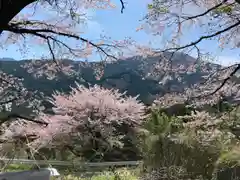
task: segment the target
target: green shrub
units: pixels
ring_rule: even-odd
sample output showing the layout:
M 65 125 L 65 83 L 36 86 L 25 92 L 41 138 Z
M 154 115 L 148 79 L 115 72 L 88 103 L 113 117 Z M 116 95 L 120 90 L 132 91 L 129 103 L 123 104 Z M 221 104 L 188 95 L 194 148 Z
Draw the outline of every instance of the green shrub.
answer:
M 150 179 L 153 178 L 153 171 L 156 178 L 160 176 L 159 172 L 162 172 L 161 176 L 166 176 L 166 174 L 175 174 L 177 179 L 184 179 L 188 178 L 193 179 L 199 178 L 208 179 L 212 179 L 216 172 L 223 169 L 222 164 L 217 162 L 224 161 L 226 166 L 230 167 L 229 165 L 236 161 L 240 162 L 240 154 L 235 152 L 225 153 L 231 146 L 235 145 L 240 146 L 235 142 L 239 141 L 234 137 L 228 137 L 229 131 L 228 126 L 225 122 L 215 118 L 211 118 L 208 114 L 200 112 L 199 115 L 195 115 L 185 116 L 188 120 L 178 117 L 170 117 L 162 114 L 157 110 L 152 112 L 152 113 L 145 125 L 145 134 L 141 136 L 140 146 L 144 161 L 143 168 L 144 172 L 149 175 Z M 214 135 L 215 131 L 221 135 Z M 188 125 L 193 122 L 192 127 Z M 227 166 L 225 162 L 230 162 Z M 166 179 L 171 179 L 173 178 L 166 177 Z M 181 170 L 182 174 L 177 172 Z M 146 175 L 144 180 L 148 179 Z
M 10 165 L 5 165 L 7 166 L 3 167 L 2 171 L 8 172 L 21 171 L 27 170 L 31 169 L 32 166 L 31 165 L 21 164 L 8 164 Z

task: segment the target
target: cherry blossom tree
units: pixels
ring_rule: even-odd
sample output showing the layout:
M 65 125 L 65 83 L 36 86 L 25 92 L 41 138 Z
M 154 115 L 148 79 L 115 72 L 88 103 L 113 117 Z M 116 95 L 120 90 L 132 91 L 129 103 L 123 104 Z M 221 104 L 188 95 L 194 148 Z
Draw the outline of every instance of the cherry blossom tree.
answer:
M 61 62 L 59 64 L 58 59 L 71 57 L 80 58 L 86 58 L 97 52 L 103 60 L 112 59 L 116 59 L 114 52 L 121 47 L 116 43 L 99 40 L 95 41 L 86 39 L 83 34 L 79 30 L 88 18 L 86 14 L 87 9 L 102 9 L 115 8 L 115 6 L 110 0 L 98 0 L 90 1 L 86 0 L 80 1 L 56 0 L 25 0 L 20 2 L 9 0 L 5 1 L 1 0 L 0 3 L 1 26 L 0 31 L 1 42 L 0 44 L 1 48 L 6 48 L 10 43 L 10 45 L 14 44 L 19 45 L 19 50 L 28 51 L 28 45 L 35 44 L 47 47 L 54 63 L 49 63 L 48 66 L 42 68 L 41 71 L 48 72 L 45 74 L 51 74 L 47 77 L 52 78 L 60 69 L 63 73 L 72 74 L 72 68 L 63 66 Z M 0 73 L 5 75 L 1 77 L 1 88 L 5 88 L 13 85 L 17 90 L 16 91 L 21 100 L 25 99 L 29 99 L 29 102 L 21 103 L 26 105 L 32 102 L 37 102 L 37 99 L 27 98 L 26 94 L 30 97 L 30 94 L 35 94 L 35 92 L 29 92 L 21 85 L 12 81 L 9 85 L 5 85 L 8 81 L 7 75 L 0 71 Z M 35 66 L 39 61 L 27 63 L 22 66 L 27 69 L 27 71 L 31 72 L 31 67 Z M 119 0 L 120 7 L 122 14 L 125 7 L 123 1 Z M 101 68 L 98 68 L 99 74 L 102 75 Z M 9 95 L 10 99 L 13 98 L 15 101 L 15 96 Z M 19 117 L 16 113 L 13 118 Z M 4 98 L 7 98 L 6 94 L 4 94 Z M 42 73 L 40 72 L 35 74 L 38 75 Z M 9 104 L 10 100 L 5 103 Z M 20 90 L 22 94 L 20 95 Z
M 197 1 L 193 0 L 176 0 L 170 1 L 154 0 L 148 4 L 148 13 L 143 19 L 143 25 L 137 30 L 143 30 L 147 28 L 151 30 L 150 33 L 156 36 L 160 35 L 166 31 L 171 31 L 168 35 L 167 41 L 163 48 L 155 49 L 152 50 L 159 53 L 172 52 L 171 56 L 166 58 L 165 62 L 161 62 L 158 66 L 170 69 L 172 68 L 172 63 L 171 59 L 179 52 L 189 53 L 191 52 L 197 54 L 197 60 L 193 62 L 193 66 L 200 66 L 206 58 L 208 54 L 201 49 L 200 45 L 203 41 L 210 40 L 218 40 L 220 49 L 229 48 L 238 49 L 239 45 L 239 12 L 240 3 L 238 0 L 234 1 L 228 0 L 217 1 L 213 0 L 208 1 L 198 0 Z M 208 81 L 207 88 L 213 90 L 208 94 L 213 94 L 222 88 L 228 81 L 232 81 L 235 77 L 235 75 L 240 68 L 239 62 L 225 68 L 215 68 L 207 69 L 210 75 L 209 77 L 205 77 L 205 81 Z M 197 27 L 200 27 L 204 32 L 195 39 L 190 39 L 186 44 L 180 43 L 182 35 L 187 31 L 192 30 Z M 170 79 L 176 74 L 172 73 L 167 73 L 168 80 Z M 177 72 L 179 68 L 172 70 Z M 217 82 L 218 86 L 214 86 Z
M 36 111 L 41 111 L 41 100 L 42 96 L 41 93 L 33 92 L 29 92 L 23 85 L 22 79 L 18 78 L 15 77 L 2 72 L 0 72 L 0 76 L 1 76 L 0 80 L 1 84 L 0 89 L 0 98 L 1 96 L 0 109 L 1 113 L 0 124 L 1 125 L 9 121 L 16 119 L 26 119 L 24 120 L 40 123 L 45 123 L 35 120 L 31 117 L 29 117 L 29 114 L 33 115 L 33 113 L 39 113 Z M 20 110 L 18 109 L 22 106 L 23 106 L 27 109 L 24 110 L 30 109 L 31 113 L 24 113 Z M 28 99 L 28 101 L 25 100 Z
M 52 99 L 48 100 L 54 105 L 54 115 L 51 115 L 40 113 L 38 119 L 48 123 L 48 126 L 42 126 L 35 123 L 23 121 L 16 121 L 11 124 L 9 128 L 7 128 L 1 138 L 9 142 L 14 142 L 25 139 L 24 143 L 36 150 L 45 147 L 67 147 L 74 153 L 78 152 L 81 156 L 81 152 L 76 151 L 75 147 L 78 145 L 79 147 L 83 148 L 91 144 L 92 148 L 101 152 L 115 146 L 121 146 L 122 140 L 126 134 L 120 129 L 125 127 L 125 132 L 134 132 L 136 127 L 140 127 L 145 117 L 145 106 L 137 100 L 137 97 L 128 97 L 114 89 L 105 89 L 96 85 L 89 88 L 84 87 L 77 84 L 77 88 L 72 88 L 72 92 L 68 95 L 58 92 L 54 94 Z M 27 140 L 29 136 L 31 140 Z
M 31 41 L 47 45 L 51 56 L 56 61 L 60 56 L 62 57 L 67 54 L 71 55 L 71 57 L 82 57 L 91 55 L 94 51 L 94 49 L 103 56 L 114 59 L 116 57 L 110 53 L 110 49 L 115 47 L 110 43 L 106 43 L 101 40 L 98 43 L 84 38 L 82 34 L 83 33 L 78 31 L 85 22 L 90 18 L 86 16 L 86 9 L 103 9 L 114 8 L 115 6 L 110 0 L 98 0 L 90 1 L 86 0 L 80 1 L 55 0 L 53 1 L 43 0 L 37 1 L 39 0 L 27 1 L 29 0 L 20 3 L 13 1 L 1 1 L 1 9 L 0 7 L 2 18 L 2 25 L 0 30 L 1 38 L 6 41 L 1 42 L 19 43 L 21 44 L 25 42 L 30 43 Z M 38 12 L 42 17 L 40 21 L 34 14 Z M 122 0 L 120 0 L 121 8 L 121 12 L 123 12 L 124 4 Z M 28 11 L 28 13 L 22 12 L 24 9 Z M 74 43 L 74 46 L 69 45 Z M 9 8 L 14 7 L 16 8 Z
M 1 26 L 0 31 L 1 41 L 0 46 L 5 49 L 10 43 L 10 45 L 14 44 L 19 45 L 19 50 L 26 54 L 29 46 L 36 45 L 48 48 L 49 54 L 54 63 L 50 63 L 45 67 L 40 70 L 52 75 L 55 76 L 56 72 L 62 71 L 63 73 L 72 74 L 72 67 L 65 68 L 58 60 L 63 59 L 68 59 L 77 58 L 86 60 L 90 55 L 97 54 L 104 61 L 117 59 L 117 55 L 120 50 L 120 46 L 118 42 L 101 37 L 100 40 L 92 40 L 85 38 L 82 30 L 91 17 L 89 17 L 87 11 L 97 9 L 107 9 L 117 7 L 114 3 L 108 0 L 85 0 L 81 1 L 75 0 L 67 1 L 69 0 L 27 0 L 23 2 L 14 1 L 10 0 L 11 1 L 1 1 L 0 4 Z M 31 62 L 24 65 L 27 71 L 31 71 L 32 66 L 35 66 L 39 62 Z M 123 1 L 119 0 L 120 10 L 122 14 L 125 7 Z M 100 67 L 96 67 L 96 71 L 101 77 L 103 63 Z M 44 57 L 46 59 L 45 54 Z
M 53 6 L 53 8 L 59 8 L 61 4 L 62 3 L 69 4 L 71 9 L 68 9 L 69 12 L 67 13 L 74 13 L 75 8 L 79 8 L 74 5 L 80 5 L 78 4 L 84 3 L 86 3 L 82 5 L 89 6 L 94 6 L 103 7 L 103 8 L 109 5 L 109 1 L 83 1 L 79 2 L 63 1 L 54 1 L 56 0 L 50 1 L 39 1 L 41 2 L 34 0 L 25 0 L 20 3 L 17 2 L 19 1 L 1 1 L 1 13 L 2 17 L 1 21 L 3 24 L 3 26 L 8 26 L 8 23 L 23 9 L 27 6 L 34 3 L 38 5 L 46 2 Z M 123 1 L 119 1 L 122 5 L 121 12 L 123 12 L 124 6 Z M 1 32 L 4 30 L 3 28 Z M 11 10 L 11 11 L 9 10 L 10 8 Z

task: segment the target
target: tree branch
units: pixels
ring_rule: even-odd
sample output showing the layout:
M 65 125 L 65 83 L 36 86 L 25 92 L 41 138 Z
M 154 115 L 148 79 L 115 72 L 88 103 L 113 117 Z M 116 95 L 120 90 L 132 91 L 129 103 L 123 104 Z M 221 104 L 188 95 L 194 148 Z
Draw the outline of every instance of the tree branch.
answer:
M 15 101 L 19 98 L 15 97 L 8 100 L 2 101 L 0 101 L 0 105 L 2 105 L 10 103 Z
M 163 52 L 165 51 L 178 50 L 176 51 L 191 47 L 192 46 L 196 45 L 202 41 L 203 40 L 212 38 L 217 36 L 234 28 L 238 26 L 239 24 L 240 26 L 240 21 L 239 21 L 234 24 L 226 28 L 221 30 L 209 35 L 202 36 L 198 39 L 197 40 L 183 46 L 174 48 L 169 48 L 164 50 Z
M 61 41 L 57 40 L 57 39 L 46 34 L 47 33 L 54 34 L 52 35 L 57 35 L 69 38 L 74 38 L 72 39 L 80 40 L 87 43 L 96 48 L 101 52 L 107 56 L 116 60 L 117 59 L 115 56 L 111 55 L 104 50 L 101 46 L 102 45 L 98 45 L 84 38 L 78 36 L 78 35 L 67 33 L 57 31 L 50 29 L 42 29 L 44 28 L 38 29 L 37 28 L 33 29 L 23 28 L 16 25 L 16 23 L 9 23 L 11 24 L 3 28 L 3 30 L 19 34 L 26 34 L 36 36 L 41 38 L 47 40 L 48 46 L 49 46 L 50 44 L 49 39 L 62 44 L 63 46 L 69 48 L 67 49 L 71 49 L 70 47 Z M 50 48 L 49 48 L 52 55 L 53 55 L 53 52 L 50 46 Z M 54 59 L 54 56 L 53 57 Z
M 9 22 L 23 9 L 30 4 L 31 4 L 38 1 L 39 0 L 0 0 L 0 20 L 1 24 L 0 29 L 0 34 L 4 31 L 4 27 L 8 26 Z M 125 8 L 123 0 L 120 0 L 121 6 L 121 13 L 123 13 L 123 11 Z M 58 0 L 54 0 L 56 1 Z
M 7 26 L 10 21 L 25 7 L 30 4 L 36 1 L 37 0 L 20 0 L 22 1 L 16 0 L 0 0 L 0 20 L 1 24 L 0 29 L 0 35 L 3 31 L 3 27 Z
M 208 95 L 209 96 L 214 94 L 218 91 L 226 84 L 228 80 L 230 80 L 231 77 L 235 75 L 235 74 L 240 68 L 240 64 L 237 64 L 237 65 L 234 69 L 229 75 L 229 76 L 224 79 L 220 86 L 216 88 L 213 92 Z
M 120 0 L 121 6 L 121 13 L 123 13 L 123 11 L 125 8 L 125 6 L 123 0 Z
M 46 125 L 47 127 L 48 123 L 43 121 L 35 120 L 31 118 L 20 115 L 16 113 L 13 113 L 9 112 L 11 113 L 6 113 L 6 114 L 5 116 L 0 118 L 0 125 L 6 122 L 11 120 L 12 119 L 17 119 L 17 118 L 26 120 L 27 121 L 36 123 Z
M 191 20 L 196 18 L 201 17 L 206 15 L 212 11 L 225 4 L 228 0 L 223 0 L 222 2 L 216 5 L 202 13 L 194 16 L 186 17 L 181 17 L 184 18 L 186 20 Z

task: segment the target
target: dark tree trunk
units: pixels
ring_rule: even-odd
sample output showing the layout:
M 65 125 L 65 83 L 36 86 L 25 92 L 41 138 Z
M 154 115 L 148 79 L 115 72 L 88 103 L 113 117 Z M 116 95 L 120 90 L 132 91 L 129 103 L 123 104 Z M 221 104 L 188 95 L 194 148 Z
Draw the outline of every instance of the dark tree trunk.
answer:
M 37 0 L 0 0 L 0 35 L 2 34 L 3 30 L 2 28 L 6 27 L 11 20 L 23 9 L 28 5 L 36 1 Z
M 27 159 L 31 159 L 31 152 L 29 148 L 28 148 L 25 150 L 27 154 Z

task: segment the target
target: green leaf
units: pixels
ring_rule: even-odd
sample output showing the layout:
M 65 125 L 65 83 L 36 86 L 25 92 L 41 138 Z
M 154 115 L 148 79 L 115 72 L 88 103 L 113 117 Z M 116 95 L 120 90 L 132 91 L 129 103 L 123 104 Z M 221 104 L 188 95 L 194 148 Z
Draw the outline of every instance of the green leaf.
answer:
M 148 9 L 153 9 L 153 5 L 152 4 L 148 4 Z
M 232 12 L 232 7 L 230 6 L 222 6 L 224 7 L 220 7 L 215 10 L 215 13 L 219 14 L 230 13 Z

